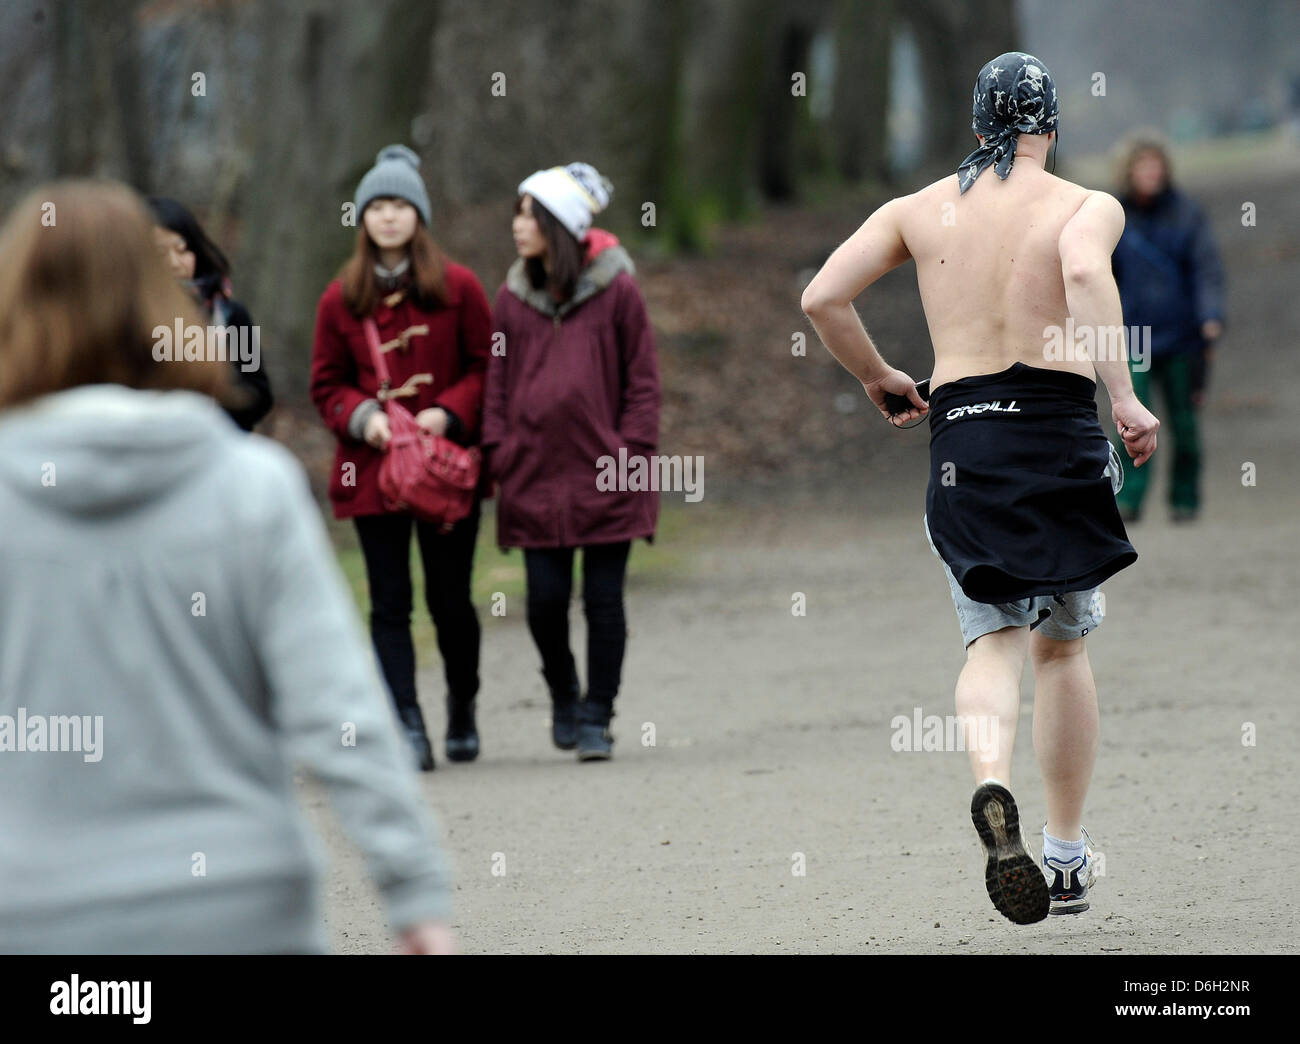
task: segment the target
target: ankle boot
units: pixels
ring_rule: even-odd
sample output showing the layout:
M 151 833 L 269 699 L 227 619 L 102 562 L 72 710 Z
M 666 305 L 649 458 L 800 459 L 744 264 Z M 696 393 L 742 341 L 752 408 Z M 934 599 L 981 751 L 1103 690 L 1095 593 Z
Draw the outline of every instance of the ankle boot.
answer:
M 550 687 L 552 706 L 552 737 L 554 745 L 561 750 L 572 750 L 576 747 L 578 739 L 577 728 L 577 709 L 579 704 L 580 688 L 578 680 L 575 676 L 567 685 L 560 687 Z
M 435 766 L 431 743 L 428 738 L 421 710 L 418 705 L 398 707 L 398 714 L 407 738 L 414 751 L 417 768 L 421 771 L 432 771 Z
M 446 754 L 449 760 L 459 762 L 468 762 L 476 759 L 480 750 L 480 743 L 476 724 L 474 699 L 460 700 L 449 694 L 448 699 L 448 725 L 445 743 Z
M 612 747 L 613 737 L 608 726 L 613 715 L 612 706 L 586 698 L 578 705 L 577 742 L 577 756 L 579 761 L 609 760 L 612 756 Z

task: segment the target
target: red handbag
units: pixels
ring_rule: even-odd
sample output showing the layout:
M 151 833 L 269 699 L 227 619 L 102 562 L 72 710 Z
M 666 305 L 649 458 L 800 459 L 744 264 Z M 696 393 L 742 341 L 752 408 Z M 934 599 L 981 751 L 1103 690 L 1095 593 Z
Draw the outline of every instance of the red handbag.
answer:
M 375 371 L 380 381 L 379 400 L 389 419 L 391 438 L 380 464 L 378 483 L 385 509 L 392 512 L 407 511 L 418 519 L 438 525 L 446 533 L 472 510 L 481 470 L 481 451 L 476 447 L 462 447 L 446 438 L 430 434 L 419 426 L 411 412 L 390 394 L 391 381 L 374 319 L 366 318 L 363 324 Z

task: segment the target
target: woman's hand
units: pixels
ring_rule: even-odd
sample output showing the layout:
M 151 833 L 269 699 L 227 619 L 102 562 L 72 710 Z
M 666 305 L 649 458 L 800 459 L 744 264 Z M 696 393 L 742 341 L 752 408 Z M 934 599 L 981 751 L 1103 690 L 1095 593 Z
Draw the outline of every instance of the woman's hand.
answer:
M 429 434 L 436 436 L 442 436 L 446 434 L 448 419 L 446 411 L 439 407 L 433 407 L 419 412 L 415 418 L 418 425 Z
M 366 422 L 364 433 L 365 442 L 374 448 L 381 450 L 385 449 L 391 439 L 391 430 L 387 414 L 382 409 L 375 412 Z

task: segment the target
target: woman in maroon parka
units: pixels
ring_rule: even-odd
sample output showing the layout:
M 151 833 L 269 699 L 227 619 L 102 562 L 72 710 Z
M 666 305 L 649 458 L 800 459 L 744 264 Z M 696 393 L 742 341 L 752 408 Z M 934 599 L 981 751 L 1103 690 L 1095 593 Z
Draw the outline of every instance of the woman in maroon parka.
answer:
M 473 704 L 479 687 L 480 626 L 471 599 L 471 571 L 480 515 L 479 504 L 447 534 L 405 512 L 388 512 L 378 491 L 378 467 L 390 437 L 388 419 L 377 398 L 379 385 L 362 324 L 366 316 L 374 319 L 391 379 L 390 397 L 398 397 L 424 429 L 466 445 L 477 441 L 492 328 L 490 309 L 483 289 L 471 270 L 445 259 L 429 234 L 429 203 L 414 153 L 401 145 L 386 147 L 358 186 L 355 202 L 359 225 L 355 254 L 319 299 L 309 393 L 338 444 L 329 490 L 336 518 L 353 518 L 365 560 L 371 599 L 371 632 L 380 665 L 422 770 L 433 769 L 433 757 L 416 692 L 414 650 L 409 626 L 413 598 L 409 562 L 413 524 L 424 570 L 426 601 L 436 628 L 448 691 L 447 757 L 457 761 L 474 760 L 480 749 Z
M 634 538 L 653 538 L 658 510 L 658 492 L 610 488 L 609 478 L 621 461 L 651 456 L 657 447 L 660 389 L 653 335 L 629 256 L 612 234 L 591 227 L 591 217 L 608 203 L 612 186 L 589 165 L 577 163 L 537 172 L 521 183 L 512 226 L 518 257 L 495 298 L 494 321 L 505 342 L 490 359 L 482 441 L 498 486 L 498 544 L 524 549 L 527 578 L 527 616 L 553 702 L 553 740 L 560 749 L 577 749 L 579 760 L 609 759 L 612 740 L 608 727 L 619 686 L 626 639 L 623 591 L 629 547 Z M 569 640 L 568 615 L 575 549 L 583 548 L 583 599 L 588 628 L 588 692 L 583 700 Z

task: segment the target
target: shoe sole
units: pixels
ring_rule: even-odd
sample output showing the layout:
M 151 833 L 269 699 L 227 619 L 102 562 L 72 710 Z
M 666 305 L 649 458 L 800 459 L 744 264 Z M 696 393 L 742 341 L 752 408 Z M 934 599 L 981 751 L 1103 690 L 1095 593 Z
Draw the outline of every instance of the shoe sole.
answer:
M 577 748 L 577 744 L 576 740 L 570 743 L 566 744 L 561 743 L 553 738 L 553 743 L 556 748 L 563 751 L 572 751 Z
M 475 749 L 470 751 L 459 751 L 453 748 L 446 749 L 446 756 L 449 761 L 462 763 L 475 761 L 479 754 L 479 750 Z
M 986 873 L 986 888 L 995 908 L 1015 924 L 1030 924 L 1046 919 L 1050 909 L 1050 893 L 1042 870 L 1025 850 L 1021 838 L 1018 810 L 1009 791 L 997 784 L 982 784 L 973 795 L 971 806 L 972 820 L 987 854 Z
M 612 752 L 595 750 L 579 750 L 577 756 L 579 761 L 588 761 L 611 760 L 612 756 Z

